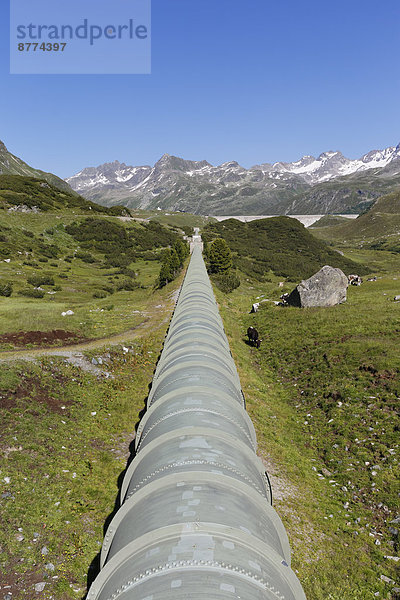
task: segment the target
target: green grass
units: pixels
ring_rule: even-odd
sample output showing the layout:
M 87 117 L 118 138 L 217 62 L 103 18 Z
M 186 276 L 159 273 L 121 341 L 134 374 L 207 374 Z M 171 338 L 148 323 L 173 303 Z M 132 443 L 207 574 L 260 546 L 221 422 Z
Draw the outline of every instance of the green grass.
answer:
M 35 596 L 34 583 L 46 581 L 46 588 L 40 597 L 61 600 L 84 597 L 88 570 L 102 543 L 104 522 L 113 510 L 118 491 L 117 481 L 126 464 L 129 445 L 134 436 L 134 427 L 143 404 L 161 342 L 163 329 L 129 346 L 132 350 L 127 354 L 119 348 L 99 350 L 95 356 L 102 356 L 105 368 L 114 378 L 97 378 L 65 363 L 62 359 L 42 359 L 37 364 L 21 363 L 0 366 L 0 402 L 1 424 L 0 463 L 0 516 L 2 524 L 0 536 L 0 585 L 5 594 L 3 586 L 10 585 L 14 600 L 30 600 Z M 46 569 L 49 562 L 55 566 L 54 572 Z M 22 541 L 17 540 L 18 535 L 25 537 Z
M 376 282 L 366 282 L 360 287 L 349 287 L 348 303 L 329 309 L 306 309 L 282 308 L 265 301 L 257 314 L 249 315 L 251 304 L 261 295 L 274 300 L 291 286 L 278 287 L 276 279 L 263 284 L 242 280 L 242 286 L 227 296 L 216 290 L 225 326 L 240 375 L 250 415 L 256 428 L 260 454 L 274 475 L 273 486 L 279 493 L 275 504 L 289 534 L 293 555 L 293 564 L 310 600 L 348 600 L 374 598 L 377 591 L 384 598 L 392 587 L 379 580 L 382 574 L 396 580 L 395 562 L 383 557 L 398 555 L 398 542 L 389 532 L 389 521 L 398 514 L 398 434 L 399 428 L 398 409 L 400 361 L 399 353 L 400 307 L 391 300 L 400 287 L 400 262 L 389 261 Z M 248 325 L 256 326 L 263 340 L 260 350 L 250 348 L 244 341 Z M 357 257 L 373 263 L 377 257 L 383 262 L 382 253 L 363 250 Z
M 148 306 L 162 300 L 162 294 L 155 291 L 160 270 L 162 248 L 173 243 L 181 237 L 169 228 L 157 223 L 123 222 L 117 218 L 107 216 L 90 219 L 64 213 L 24 214 L 1 213 L 0 220 L 0 283 L 12 282 L 13 292 L 11 297 L 0 297 L 0 334 L 21 331 L 50 331 L 54 329 L 63 329 L 74 332 L 82 338 L 98 338 L 129 330 L 145 320 Z M 26 298 L 20 295 L 27 289 L 33 289 L 32 278 L 44 276 L 52 277 L 55 285 L 41 285 L 45 296 L 41 299 Z M 63 317 L 61 313 L 72 310 L 74 315 Z M 5 343 L 2 348 L 10 347 Z
M 400 290 L 400 255 L 382 251 L 344 247 L 345 257 L 371 267 L 378 280 L 349 288 L 348 303 L 329 309 L 284 309 L 265 301 L 257 315 L 247 314 L 259 295 L 274 300 L 295 286 L 269 270 L 255 280 L 241 273 L 242 285 L 228 296 L 216 289 L 224 323 L 239 372 L 250 415 L 256 428 L 260 453 L 272 474 L 276 506 L 290 537 L 294 566 L 310 600 L 359 600 L 388 597 L 391 587 L 380 580 L 380 574 L 395 578 L 395 563 L 383 557 L 398 555 L 398 543 L 387 529 L 398 508 L 398 428 L 400 306 L 391 300 Z M 163 340 L 166 324 L 137 340 L 128 355 L 119 348 L 99 350 L 89 356 L 101 356 L 113 378 L 98 378 L 53 357 L 32 363 L 0 363 L 0 516 L 3 524 L 0 539 L 0 586 L 12 585 L 13 600 L 30 600 L 36 596 L 32 588 L 39 580 L 47 583 L 41 599 L 83 598 L 87 572 L 102 542 L 104 521 L 114 508 L 118 477 L 125 466 L 128 449 Z M 131 292 L 116 292 L 98 301 L 91 296 L 104 285 L 116 287 L 118 268 L 103 268 L 106 257 L 98 248 L 90 250 L 60 228 L 50 235 L 44 232 L 61 221 L 48 213 L 41 215 L 4 215 L 2 235 L 15 235 L 13 243 L 25 243 L 22 227 L 29 228 L 35 235 L 32 261 L 43 257 L 39 241 L 59 247 L 59 257 L 40 264 L 63 289 L 40 300 L 27 300 L 16 293 L 39 268 L 23 264 L 15 244 L 10 263 L 0 262 L 0 278 L 14 281 L 13 297 L 0 299 L 0 331 L 65 328 L 89 337 L 99 337 L 131 328 L 152 310 L 161 319 L 168 316 L 160 306 L 177 283 L 157 292 L 153 289 L 160 263 L 138 255 L 128 266 L 138 272 L 137 280 L 143 286 Z M 260 351 L 249 347 L 244 340 L 248 325 L 256 326 L 263 340 Z M 91 265 L 73 257 L 69 263 L 64 259 L 78 250 L 91 252 L 97 261 Z M 61 310 L 74 309 L 74 316 L 61 318 Z M 63 223 L 69 224 L 78 217 L 63 215 Z M 54 564 L 55 572 L 45 570 L 48 563 Z

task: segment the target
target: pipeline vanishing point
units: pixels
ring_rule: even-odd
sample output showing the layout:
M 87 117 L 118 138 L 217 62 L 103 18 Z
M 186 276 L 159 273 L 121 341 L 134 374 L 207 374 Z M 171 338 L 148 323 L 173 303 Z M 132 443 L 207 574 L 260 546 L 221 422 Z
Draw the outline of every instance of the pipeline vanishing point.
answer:
M 304 592 L 290 565 L 290 548 L 284 527 L 272 504 L 271 488 L 261 460 L 256 456 L 256 439 L 254 427 L 245 409 L 245 400 L 202 256 L 200 245 L 195 245 L 188 269 L 154 377 L 145 414 L 139 425 L 136 440 L 136 456 L 126 471 L 121 490 L 121 504 L 106 533 L 101 554 L 101 571 L 89 590 L 88 600 L 305 600 Z

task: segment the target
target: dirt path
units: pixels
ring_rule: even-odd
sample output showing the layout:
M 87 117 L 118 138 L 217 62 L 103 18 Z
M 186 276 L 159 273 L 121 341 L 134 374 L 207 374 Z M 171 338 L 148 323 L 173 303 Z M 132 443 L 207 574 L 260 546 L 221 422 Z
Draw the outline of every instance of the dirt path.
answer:
M 70 362 L 84 369 L 99 373 L 99 368 L 94 366 L 84 357 L 83 352 L 106 346 L 113 346 L 123 344 L 142 336 L 147 331 L 154 331 L 160 328 L 169 322 L 180 291 L 180 287 L 170 294 L 167 300 L 156 306 L 152 306 L 145 314 L 145 320 L 136 327 L 108 337 L 91 340 L 65 346 L 4 351 L 0 351 L 0 362 L 7 362 L 15 360 L 26 360 L 31 361 L 42 356 L 61 356 L 66 358 Z

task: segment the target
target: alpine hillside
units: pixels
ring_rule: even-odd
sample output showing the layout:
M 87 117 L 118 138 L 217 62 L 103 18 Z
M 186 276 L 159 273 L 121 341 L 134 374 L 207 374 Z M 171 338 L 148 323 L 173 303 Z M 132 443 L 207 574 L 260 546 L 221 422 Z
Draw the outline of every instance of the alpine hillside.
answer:
M 18 175 L 40 179 L 46 181 L 55 187 L 62 190 L 66 191 L 70 194 L 76 194 L 67 183 L 62 179 L 53 174 L 36 169 L 30 166 L 21 159 L 10 153 L 3 142 L 0 139 L 0 175 Z
M 233 215 L 242 214 L 302 214 L 357 213 L 364 211 L 382 194 L 395 190 L 400 184 L 400 144 L 381 150 L 374 150 L 355 160 L 348 159 L 339 151 L 324 152 L 319 157 L 307 156 L 293 163 L 260 164 L 247 169 L 233 161 L 215 167 L 206 161 L 191 161 L 166 154 L 153 166 L 129 166 L 118 161 L 84 169 L 66 180 L 73 189 L 88 199 L 109 206 L 121 203 L 131 208 L 149 209 L 182 210 L 197 214 Z

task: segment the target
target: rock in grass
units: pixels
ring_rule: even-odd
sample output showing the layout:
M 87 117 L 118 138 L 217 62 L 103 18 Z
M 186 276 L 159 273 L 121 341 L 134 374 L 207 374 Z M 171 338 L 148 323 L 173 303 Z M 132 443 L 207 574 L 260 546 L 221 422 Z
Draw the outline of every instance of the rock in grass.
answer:
M 348 280 L 345 274 L 339 269 L 326 265 L 310 278 L 301 282 L 290 294 L 287 299 L 287 304 L 298 307 L 330 307 L 346 301 L 347 295 Z
M 382 581 L 389 584 L 394 584 L 395 582 L 390 578 L 384 575 L 381 575 L 380 577 L 381 581 Z
M 46 585 L 46 582 L 39 582 L 34 586 L 35 592 L 37 592 L 38 593 L 43 591 Z

